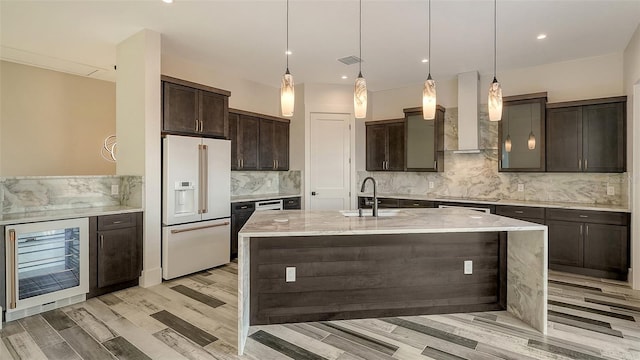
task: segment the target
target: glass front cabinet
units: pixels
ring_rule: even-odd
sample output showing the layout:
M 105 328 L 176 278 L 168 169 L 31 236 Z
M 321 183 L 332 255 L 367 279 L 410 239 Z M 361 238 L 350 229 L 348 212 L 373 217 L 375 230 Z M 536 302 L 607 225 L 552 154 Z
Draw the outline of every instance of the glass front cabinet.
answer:
M 545 110 L 547 99 L 547 92 L 507 97 L 503 98 L 503 115 L 499 125 L 499 172 L 545 172 Z

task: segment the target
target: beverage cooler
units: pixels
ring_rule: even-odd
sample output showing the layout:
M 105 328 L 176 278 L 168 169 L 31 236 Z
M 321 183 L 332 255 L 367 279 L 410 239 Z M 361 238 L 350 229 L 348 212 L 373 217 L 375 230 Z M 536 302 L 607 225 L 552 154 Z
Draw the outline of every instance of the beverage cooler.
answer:
M 9 321 L 44 311 L 84 300 L 88 291 L 88 218 L 41 222 L 7 226 L 5 232 L 6 272 L 6 320 Z

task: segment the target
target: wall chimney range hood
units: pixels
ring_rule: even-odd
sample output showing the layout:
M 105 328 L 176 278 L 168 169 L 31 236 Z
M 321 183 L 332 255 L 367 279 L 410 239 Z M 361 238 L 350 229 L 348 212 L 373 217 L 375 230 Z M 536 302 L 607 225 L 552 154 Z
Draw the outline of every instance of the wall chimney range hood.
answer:
M 458 74 L 458 149 L 453 153 L 479 153 L 479 98 L 479 75 L 477 70 Z

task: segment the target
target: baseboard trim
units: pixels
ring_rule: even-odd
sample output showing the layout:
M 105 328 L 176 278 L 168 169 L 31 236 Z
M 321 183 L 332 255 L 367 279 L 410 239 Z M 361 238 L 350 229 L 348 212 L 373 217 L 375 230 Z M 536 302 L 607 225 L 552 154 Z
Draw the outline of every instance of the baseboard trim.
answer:
M 153 269 L 143 270 L 141 275 L 139 279 L 139 286 L 145 288 L 160 284 L 162 281 L 162 270 L 161 266 Z

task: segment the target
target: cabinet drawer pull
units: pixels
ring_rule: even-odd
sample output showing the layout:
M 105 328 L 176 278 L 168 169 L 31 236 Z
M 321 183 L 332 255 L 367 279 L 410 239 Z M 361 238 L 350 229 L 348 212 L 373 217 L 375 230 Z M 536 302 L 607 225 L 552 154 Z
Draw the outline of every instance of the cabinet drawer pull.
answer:
M 114 221 L 113 224 L 119 224 L 123 222 L 124 221 Z
M 247 209 L 248 207 L 248 205 L 244 205 L 246 206 L 241 206 L 240 209 Z
M 215 224 L 206 226 L 202 226 L 185 229 L 171 230 L 172 235 L 173 234 L 177 234 L 179 233 L 192 231 L 199 230 L 216 227 L 224 226 L 229 225 L 229 224 L 228 220 L 224 222 L 219 224 Z
M 579 215 L 580 218 L 588 218 L 588 215 L 581 215 L 583 214 Z
M 513 212 L 517 213 L 515 214 L 523 214 L 524 212 L 525 211 L 517 210 Z

